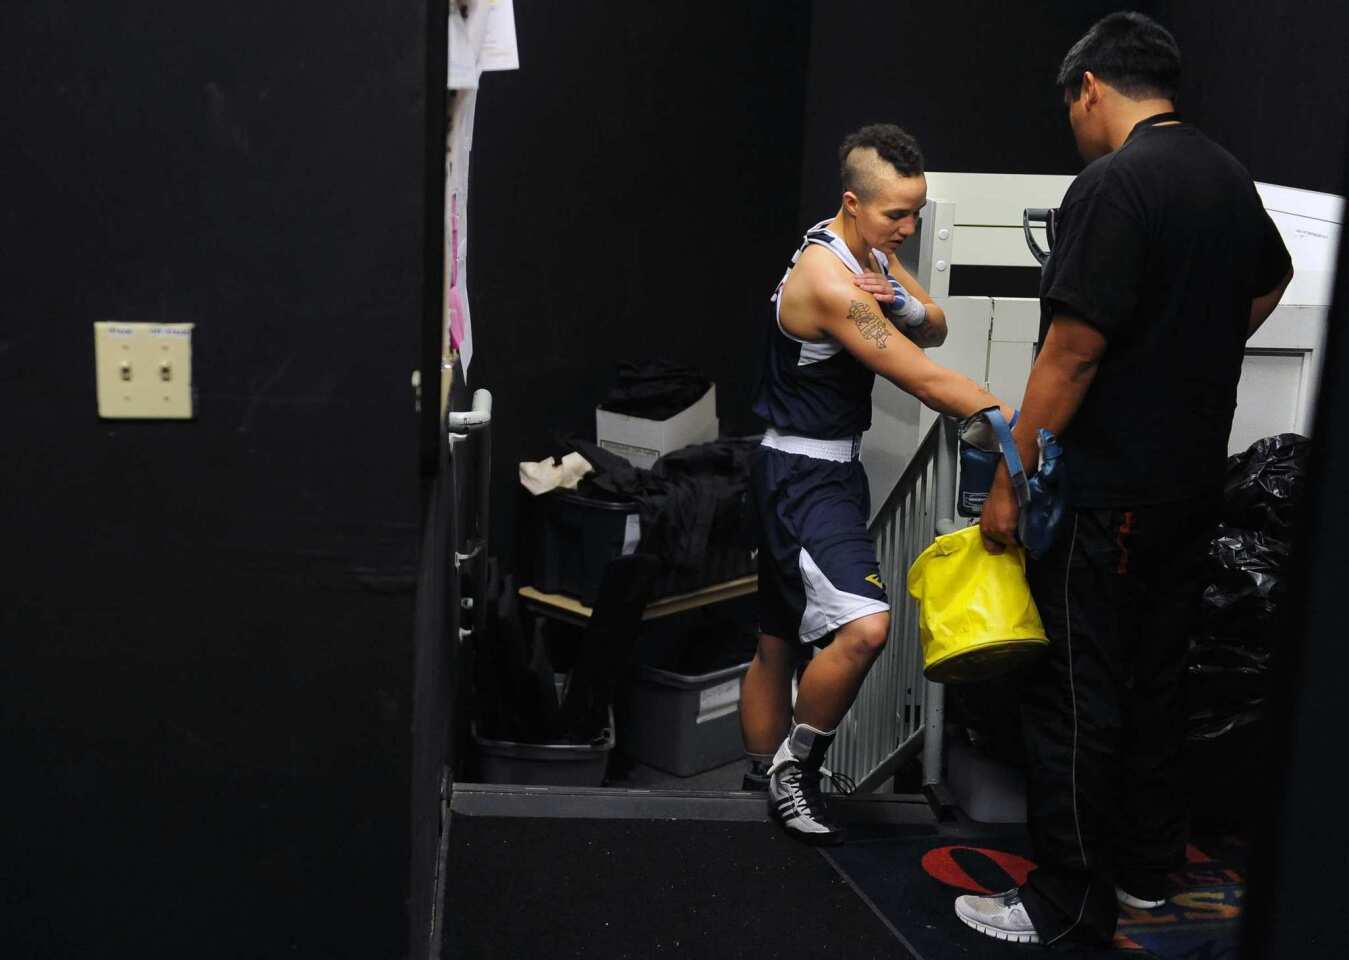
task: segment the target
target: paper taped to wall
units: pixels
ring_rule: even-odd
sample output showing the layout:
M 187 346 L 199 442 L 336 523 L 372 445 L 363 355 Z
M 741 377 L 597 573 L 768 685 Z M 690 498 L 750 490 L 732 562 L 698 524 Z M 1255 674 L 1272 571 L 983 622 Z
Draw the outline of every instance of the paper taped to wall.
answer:
M 480 70 L 478 62 L 487 24 L 487 6 L 480 0 L 476 0 L 465 7 L 452 2 L 449 13 L 448 40 L 448 77 L 447 84 L 449 89 L 477 89 Z
M 487 21 L 478 60 L 479 69 L 483 71 L 514 70 L 520 67 L 513 9 L 513 0 L 487 0 Z
M 452 114 L 447 164 L 445 243 L 445 292 L 446 328 L 444 342 L 446 362 L 450 360 L 452 351 L 458 353 L 463 373 L 467 375 L 473 356 L 473 336 L 467 282 L 468 213 L 467 208 L 468 177 L 471 160 L 472 135 L 476 106 L 476 89 L 457 94 Z
M 448 85 L 449 89 L 477 89 L 482 71 L 514 70 L 520 68 L 512 0 L 471 0 L 466 4 L 452 3 L 449 16 L 449 52 Z

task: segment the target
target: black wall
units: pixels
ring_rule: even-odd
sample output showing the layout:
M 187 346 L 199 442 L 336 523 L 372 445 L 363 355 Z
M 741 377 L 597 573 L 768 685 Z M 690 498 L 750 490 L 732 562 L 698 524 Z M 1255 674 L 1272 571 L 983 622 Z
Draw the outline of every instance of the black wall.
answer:
M 1067 4 L 1050 0 L 1006 4 L 975 0 L 953 0 L 944 4 L 868 3 L 861 0 L 826 0 L 816 3 L 811 42 L 811 73 L 806 105 L 806 138 L 800 220 L 806 225 L 836 212 L 839 201 L 837 147 L 846 134 L 868 122 L 898 123 L 920 140 L 929 170 L 988 173 L 1072 174 L 1080 167 L 1062 101 L 1052 83 L 1063 54 L 1092 23 L 1121 4 L 1096 0 Z
M 495 549 L 509 560 L 515 540 L 516 463 L 553 454 L 555 432 L 594 437 L 594 406 L 604 397 L 620 360 L 658 358 L 690 363 L 716 382 L 722 431 L 748 432 L 757 426 L 750 414 L 764 310 L 796 243 L 808 22 L 806 2 L 759 2 L 710 8 L 698 5 L 520 0 L 516 5 L 521 70 L 485 75 L 479 92 L 471 172 L 468 272 L 476 352 L 469 380 L 495 390 Z
M 1099 18 L 1117 9 L 1138 9 L 1155 17 L 1174 32 L 1185 60 L 1179 110 L 1245 163 L 1256 180 L 1320 191 L 1338 192 L 1349 104 L 1349 70 L 1344 69 L 1344 38 L 1349 35 L 1349 7 L 1325 3 L 1205 2 L 1162 0 L 1063 3 L 1052 0 L 1007 4 L 962 0 L 936 5 L 829 0 L 814 5 L 800 220 L 804 226 L 834 212 L 838 203 L 836 147 L 845 134 L 866 122 L 897 122 L 920 139 L 930 170 L 986 173 L 1075 174 L 1081 167 L 1054 78 L 1066 50 Z M 951 277 L 952 292 L 1035 296 L 1035 270 L 957 266 Z M 887 20 L 903 30 L 868 27 Z M 885 37 L 885 50 L 875 50 L 875 36 Z
M 0 894 L 0 951 L 7 956 L 400 956 L 406 949 L 413 607 L 422 509 L 419 424 L 408 379 L 422 361 L 428 299 L 427 200 L 441 171 L 425 162 L 443 147 L 427 125 L 442 105 L 427 103 L 428 6 L 357 2 L 75 4 L 48 1 L 6 3 L 0 21 L 4 172 L 0 394 L 5 482 L 0 517 L 6 572 L 0 611 L 5 847 Z M 198 418 L 190 423 L 97 420 L 91 327 L 95 320 L 193 322 Z
M 1273 3 L 1250 0 L 1159 0 L 1155 14 L 1173 30 L 1185 58 L 1179 109 L 1242 161 L 1257 180 L 1322 192 L 1341 193 L 1349 114 L 1349 70 L 1345 66 L 1346 39 L 1349 35 L 1349 6 L 1317 0 Z

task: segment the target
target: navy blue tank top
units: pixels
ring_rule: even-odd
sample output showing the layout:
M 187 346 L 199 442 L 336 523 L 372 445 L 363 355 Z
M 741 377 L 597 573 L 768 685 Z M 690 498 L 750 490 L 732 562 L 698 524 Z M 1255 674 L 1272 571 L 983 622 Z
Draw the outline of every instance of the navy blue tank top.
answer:
M 859 435 L 871 426 L 874 373 L 831 338 L 820 341 L 807 341 L 794 337 L 783 328 L 779 315 L 781 294 L 791 270 L 790 266 L 771 298 L 772 328 L 768 334 L 761 380 L 753 412 L 780 433 L 829 440 Z M 827 229 L 825 220 L 811 229 L 791 261 L 793 267 L 809 244 L 824 246 L 837 256 L 857 275 L 864 271 L 841 238 Z M 887 261 L 882 251 L 871 251 L 880 271 L 889 276 Z

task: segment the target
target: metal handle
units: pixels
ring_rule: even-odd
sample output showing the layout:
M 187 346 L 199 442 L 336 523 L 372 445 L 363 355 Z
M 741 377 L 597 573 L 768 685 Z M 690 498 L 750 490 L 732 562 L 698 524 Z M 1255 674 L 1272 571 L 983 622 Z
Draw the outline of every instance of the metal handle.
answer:
M 1039 264 L 1043 266 L 1050 256 L 1054 244 L 1055 222 L 1057 209 L 1035 208 L 1028 208 L 1023 211 L 1023 229 L 1028 247 Z M 1042 248 L 1036 240 L 1032 232 L 1032 225 L 1043 226 L 1046 232 L 1046 239 L 1049 249 Z

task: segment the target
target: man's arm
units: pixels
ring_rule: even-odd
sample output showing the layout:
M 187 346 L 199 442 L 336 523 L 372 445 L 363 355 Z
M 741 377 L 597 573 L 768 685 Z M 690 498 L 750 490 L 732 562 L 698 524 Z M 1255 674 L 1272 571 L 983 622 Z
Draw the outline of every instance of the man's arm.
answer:
M 828 334 L 865 365 L 938 412 L 961 417 L 1001 404 L 993 395 L 965 376 L 935 363 L 914 343 L 902 336 L 886 316 L 874 297 L 846 282 L 820 283 L 815 291 L 814 304 L 821 332 Z M 1004 407 L 1004 413 L 1010 417 L 1011 411 Z
M 1253 336 L 1277 306 L 1291 281 L 1294 274 L 1293 268 L 1290 267 L 1282 282 L 1272 290 L 1254 299 L 1251 308 L 1247 339 Z
M 1085 320 L 1067 313 L 1057 313 L 1054 317 L 1029 378 L 1017 425 L 1013 430 L 1013 439 L 1028 475 L 1037 467 L 1039 455 L 1037 437 L 1042 427 L 1060 437 L 1078 410 L 1094 378 L 1106 348 L 1105 336 Z M 1006 545 L 1015 544 L 1019 511 L 1005 465 L 1000 464 L 991 491 L 982 511 L 981 530 L 985 545 L 990 553 L 1001 553 Z

